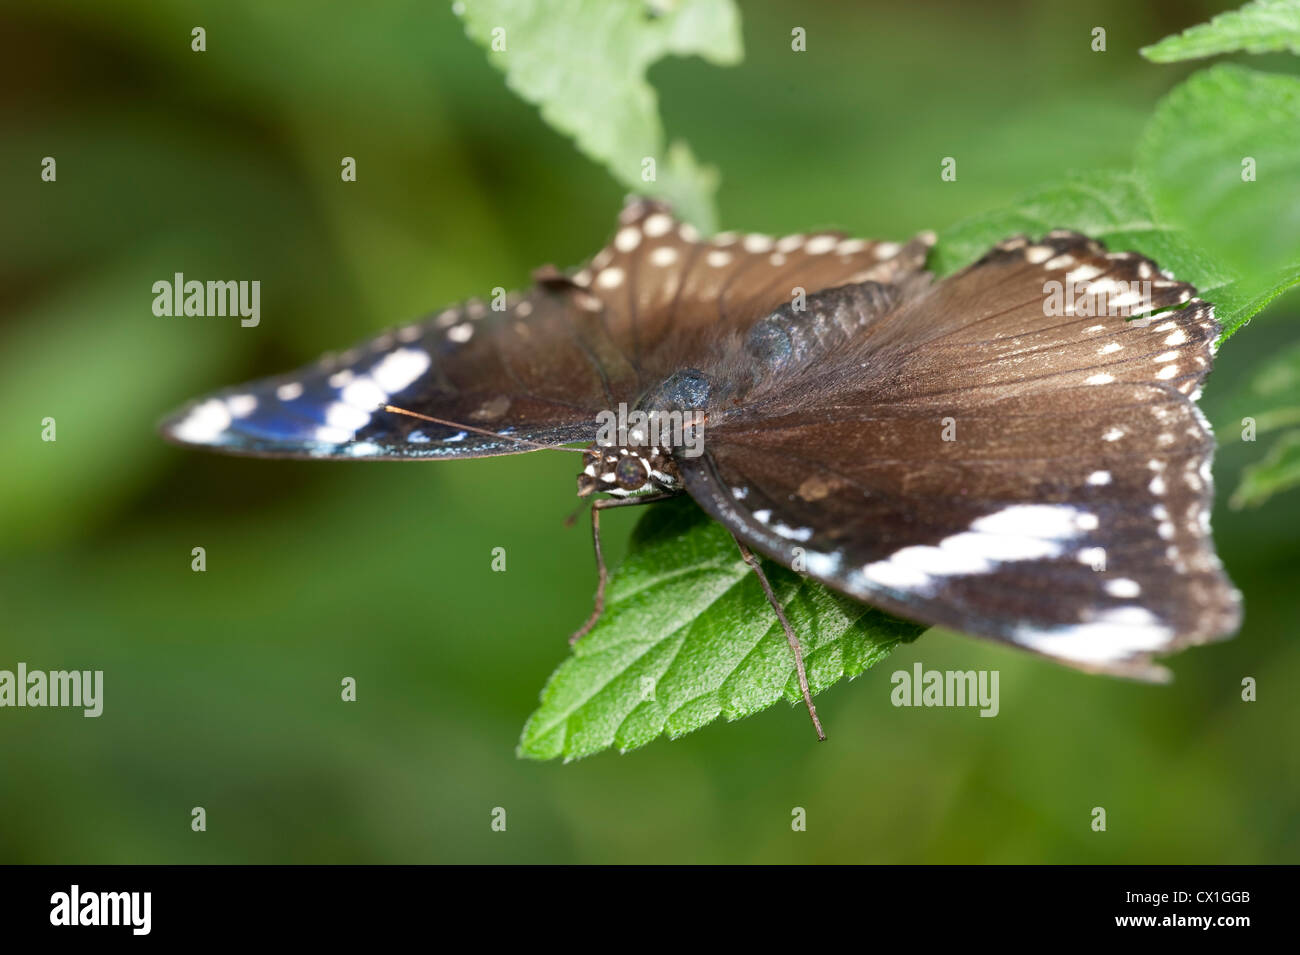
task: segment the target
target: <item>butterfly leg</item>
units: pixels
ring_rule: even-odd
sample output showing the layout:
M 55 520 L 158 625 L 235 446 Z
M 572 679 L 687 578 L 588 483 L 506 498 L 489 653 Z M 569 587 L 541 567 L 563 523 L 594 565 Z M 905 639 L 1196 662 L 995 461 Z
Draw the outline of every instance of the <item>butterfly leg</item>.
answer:
M 824 741 L 826 737 L 820 722 L 813 702 L 807 677 L 800 643 L 770 585 L 758 559 L 741 540 L 733 535 L 743 558 L 757 576 L 765 593 L 783 628 L 795 662 L 796 670 L 803 698 L 819 740 Z
M 602 552 L 599 527 L 599 514 L 602 509 L 651 503 L 664 500 L 677 495 L 672 492 L 658 492 L 632 497 L 599 499 L 592 502 L 591 519 L 594 551 L 598 572 L 598 581 L 593 610 L 586 622 L 569 637 L 569 644 L 574 644 L 588 633 L 595 625 L 603 613 L 607 578 L 607 571 Z

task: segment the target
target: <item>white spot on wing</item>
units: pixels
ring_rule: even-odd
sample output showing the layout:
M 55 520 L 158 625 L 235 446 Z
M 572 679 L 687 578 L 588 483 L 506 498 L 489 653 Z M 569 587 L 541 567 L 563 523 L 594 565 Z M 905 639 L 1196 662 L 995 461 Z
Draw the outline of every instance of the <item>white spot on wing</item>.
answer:
M 423 375 L 431 365 L 430 355 L 422 350 L 411 348 L 399 348 L 385 356 L 370 369 L 369 376 L 389 395 L 393 395 L 409 386 Z
M 1029 505 L 1013 505 L 995 513 L 975 520 L 971 529 L 983 533 L 1001 534 L 1050 539 L 1068 539 L 1074 537 L 1083 524 L 1095 521 L 1095 516 L 1066 505 L 1033 504 Z M 1084 521 L 1089 517 L 1093 521 Z
M 229 397 L 225 402 L 232 417 L 237 418 L 245 418 L 256 409 L 258 402 L 256 396 L 249 394 L 242 394 Z
M 387 402 L 388 394 L 372 380 L 367 377 L 361 377 L 346 386 L 340 393 L 341 402 L 345 404 L 364 411 L 372 411 Z
M 348 439 L 358 430 L 368 424 L 371 418 L 371 414 L 352 405 L 339 402 L 333 402 L 326 407 L 325 418 L 327 425 L 342 432 L 347 432 Z
M 823 577 L 830 577 L 838 570 L 840 562 L 837 554 L 830 554 L 815 552 L 805 555 L 805 569 L 811 575 Z
M 829 235 L 820 235 L 809 239 L 805 246 L 805 251 L 811 255 L 820 255 L 831 251 L 836 245 L 838 240 L 835 236 Z
M 1098 614 L 1092 620 L 1058 628 L 1040 629 L 1022 626 L 1011 635 L 1017 643 L 1048 655 L 1082 663 L 1101 664 L 1121 662 L 1140 654 L 1158 651 L 1166 646 L 1173 635 L 1171 629 L 1161 624 L 1150 611 L 1139 607 L 1110 608 Z
M 613 267 L 602 270 L 596 277 L 596 285 L 603 288 L 617 288 L 622 282 L 624 277 L 624 273 L 622 269 L 617 267 Z
M 646 235 L 652 237 L 659 237 L 666 234 L 672 227 L 672 221 L 671 217 L 663 213 L 655 213 L 648 217 L 643 224 L 643 228 Z
M 926 590 L 939 577 L 989 573 L 1002 563 L 1048 559 L 1062 556 L 1066 542 L 1074 540 L 1083 531 L 1097 527 L 1097 518 L 1092 514 L 1064 505 L 1013 505 L 972 522 L 970 530 L 944 538 L 936 545 L 918 545 L 902 548 L 886 559 L 865 565 L 861 571 L 867 579 L 883 586 L 906 590 Z
M 1107 593 L 1118 598 L 1136 598 L 1141 592 L 1140 586 L 1134 581 L 1128 578 L 1116 578 L 1106 582 L 1104 586 Z
M 639 230 L 630 226 L 622 229 L 618 232 L 615 238 L 614 243 L 615 248 L 624 253 L 633 251 L 639 244 L 641 240 L 641 234 Z
M 871 563 L 863 567 L 862 573 L 867 579 L 881 586 L 899 590 L 924 591 L 928 586 L 931 579 L 927 574 L 916 569 L 895 564 L 890 560 Z
M 1079 562 L 1095 568 L 1104 568 L 1106 564 L 1107 554 L 1105 548 L 1093 546 L 1080 549 L 1077 554 Z
M 172 429 L 174 435 L 183 441 L 193 443 L 210 443 L 219 437 L 231 423 L 231 415 L 225 404 L 218 399 L 209 399 L 196 406 Z

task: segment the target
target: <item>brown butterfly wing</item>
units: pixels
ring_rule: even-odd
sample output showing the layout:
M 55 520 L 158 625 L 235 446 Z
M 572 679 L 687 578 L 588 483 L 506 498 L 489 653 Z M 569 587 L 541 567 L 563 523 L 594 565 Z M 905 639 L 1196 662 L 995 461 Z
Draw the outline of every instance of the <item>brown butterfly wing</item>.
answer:
M 528 443 L 553 444 L 595 440 L 598 411 L 634 404 L 642 391 L 677 370 L 703 362 L 712 345 L 744 330 L 801 289 L 809 293 L 851 282 L 920 272 L 929 243 L 921 239 L 905 245 L 846 238 L 835 232 L 784 238 L 722 235 L 705 242 L 660 203 L 635 200 L 624 209 L 615 238 L 586 265 L 565 275 L 550 267 L 538 271 L 534 287 L 490 303 L 475 301 L 456 306 L 289 373 L 222 390 L 191 403 L 163 424 L 163 434 L 174 441 L 233 453 L 291 457 L 374 459 L 454 458 L 530 451 Z M 386 404 L 467 427 L 449 427 L 385 411 Z
M 688 491 L 748 544 L 853 596 L 921 621 L 1004 640 L 1087 669 L 1153 677 L 1152 655 L 1231 634 L 1240 621 L 1239 597 L 1220 567 L 1210 534 L 1212 434 L 1193 402 L 1208 371 L 1219 330 L 1211 306 L 1194 298 L 1194 290 L 1161 274 L 1153 262 L 1131 253 L 1107 254 L 1099 244 L 1072 233 L 1053 233 L 1040 243 L 1012 239 L 968 269 L 905 301 L 850 341 L 806 367 L 765 382 L 741 409 L 709 421 L 703 458 L 681 460 Z M 1071 276 L 1105 292 L 1120 314 L 1094 318 L 1087 303 L 1066 299 L 1054 315 L 1048 289 Z M 1130 282 L 1148 282 L 1146 298 L 1129 302 Z

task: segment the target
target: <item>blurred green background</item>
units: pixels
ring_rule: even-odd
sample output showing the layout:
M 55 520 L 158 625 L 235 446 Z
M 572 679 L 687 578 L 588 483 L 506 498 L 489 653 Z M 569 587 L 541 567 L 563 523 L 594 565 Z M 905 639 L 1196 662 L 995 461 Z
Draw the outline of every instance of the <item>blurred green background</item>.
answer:
M 1157 688 L 1083 675 L 980 641 L 934 631 L 817 702 L 832 739 L 815 746 L 805 714 L 785 706 L 622 756 L 610 753 L 569 765 L 517 760 L 517 734 L 592 599 L 590 538 L 561 524 L 574 505 L 571 456 L 539 455 L 417 466 L 243 461 L 168 448 L 152 431 L 159 416 L 199 392 L 292 366 L 448 302 L 524 284 L 534 265 L 578 263 L 608 238 L 623 192 L 507 89 L 445 5 L 432 2 L 46 2 L 1 11 L 0 444 L 0 667 L 104 669 L 106 709 L 98 720 L 67 710 L 0 709 L 0 862 L 1295 862 L 1299 857 L 1297 494 L 1248 512 L 1215 511 L 1220 554 L 1246 597 L 1247 626 L 1236 640 L 1172 658 L 1175 684 Z M 1221 10 L 1213 3 L 742 3 L 746 61 L 732 70 L 676 59 L 652 68 L 668 131 L 722 171 L 722 227 L 784 232 L 829 226 L 896 239 L 998 206 L 1071 170 L 1129 166 L 1133 142 L 1159 96 L 1196 67 L 1145 64 L 1135 49 Z M 919 660 L 928 667 L 1001 670 L 1001 715 L 891 707 L 889 673 Z M 262 322 L 153 316 L 151 284 L 179 270 L 194 277 L 261 279 Z M 1300 299 L 1283 298 L 1225 346 L 1203 401 L 1211 419 L 1261 358 L 1298 337 Z M 1257 450 L 1224 430 L 1216 471 L 1222 501 Z M 607 517 L 606 543 L 616 562 L 636 515 Z M 941 157 L 959 156 L 959 181 L 940 182 Z M 358 182 L 340 182 L 340 157 L 357 157 Z M 42 156 L 58 159 L 58 183 L 39 181 Z M 789 52 L 793 25 L 807 28 L 808 53 Z M 339 702 L 342 677 L 358 679 L 358 703 Z M 1258 679 L 1259 702 L 1240 702 L 1242 677 Z M 1091 807 L 1107 807 L 1109 831 L 1090 831 Z M 190 52 L 190 28 L 206 27 L 208 52 Z M 208 572 L 190 572 L 192 547 L 207 548 Z M 490 572 L 494 546 L 508 549 L 508 573 Z M 1108 28 L 1108 52 L 1092 53 L 1090 30 Z M 42 417 L 57 418 L 58 442 L 40 441 Z M 190 831 L 192 806 L 207 808 L 208 831 Z M 790 831 L 793 806 L 808 810 L 808 832 Z M 1253 64 L 1295 72 L 1294 60 L 1276 56 Z M 508 810 L 507 832 L 490 831 L 495 806 Z

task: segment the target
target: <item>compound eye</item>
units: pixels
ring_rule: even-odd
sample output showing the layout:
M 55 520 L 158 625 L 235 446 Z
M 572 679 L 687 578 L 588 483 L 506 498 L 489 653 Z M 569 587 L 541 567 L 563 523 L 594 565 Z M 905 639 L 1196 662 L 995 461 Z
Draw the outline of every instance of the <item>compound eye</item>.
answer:
M 619 487 L 625 490 L 634 490 L 640 487 L 646 482 L 647 472 L 645 467 L 638 458 L 630 456 L 624 456 L 618 463 L 615 469 L 615 480 Z

